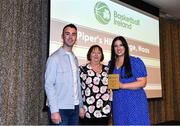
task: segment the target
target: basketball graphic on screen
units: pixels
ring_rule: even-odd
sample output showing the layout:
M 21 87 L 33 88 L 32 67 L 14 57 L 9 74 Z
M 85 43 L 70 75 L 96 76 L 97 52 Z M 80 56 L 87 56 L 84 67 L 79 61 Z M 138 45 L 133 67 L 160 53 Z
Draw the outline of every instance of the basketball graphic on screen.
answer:
M 96 18 L 99 23 L 104 24 L 108 24 L 111 18 L 111 14 L 109 9 L 107 5 L 105 3 L 101 2 L 97 2 L 94 8 L 94 13 Z

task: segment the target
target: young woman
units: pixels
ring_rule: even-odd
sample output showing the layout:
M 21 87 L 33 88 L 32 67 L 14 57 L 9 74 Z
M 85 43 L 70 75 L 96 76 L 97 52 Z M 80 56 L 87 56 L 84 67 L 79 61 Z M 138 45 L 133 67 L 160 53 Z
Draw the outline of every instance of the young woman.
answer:
M 144 87 L 146 86 L 147 77 L 147 73 L 146 68 L 143 62 L 140 58 L 132 57 L 134 56 L 129 56 L 129 52 L 128 45 L 124 37 L 120 36 L 116 36 L 112 42 L 111 49 L 111 59 L 109 63 L 109 73 L 112 74 L 119 74 L 119 89 L 113 91 L 112 111 L 113 115 L 113 124 L 116 125 L 150 125 L 148 108 L 148 104 L 146 95 L 143 88 Z

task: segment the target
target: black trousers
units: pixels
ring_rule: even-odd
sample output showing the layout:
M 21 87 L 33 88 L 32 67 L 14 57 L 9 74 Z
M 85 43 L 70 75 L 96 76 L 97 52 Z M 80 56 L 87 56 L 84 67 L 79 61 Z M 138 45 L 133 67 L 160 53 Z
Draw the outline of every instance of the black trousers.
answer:
M 80 119 L 80 125 L 108 125 L 109 119 L 109 117 L 103 117 L 101 118 L 88 118 Z

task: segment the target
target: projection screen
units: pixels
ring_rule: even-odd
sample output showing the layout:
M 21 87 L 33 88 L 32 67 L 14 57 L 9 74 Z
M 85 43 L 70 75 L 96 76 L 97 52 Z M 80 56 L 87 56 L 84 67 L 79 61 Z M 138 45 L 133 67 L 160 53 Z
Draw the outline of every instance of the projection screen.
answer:
M 149 98 L 155 98 L 162 97 L 161 85 L 160 64 L 159 41 L 159 21 L 158 17 L 153 16 L 136 8 L 130 6 L 122 3 L 118 1 L 102 0 L 51 0 L 50 19 L 50 43 L 49 54 L 51 54 L 62 45 L 61 35 L 62 29 L 65 25 L 69 23 L 73 23 L 77 26 L 78 30 L 78 38 L 73 50 L 75 54 L 78 58 L 80 65 L 87 62 L 86 58 L 87 52 L 90 46 L 94 44 L 100 45 L 103 49 L 105 57 L 103 63 L 107 64 L 110 59 L 110 50 L 112 39 L 116 36 L 120 35 L 124 36 L 127 40 L 129 45 L 130 54 L 134 56 L 139 57 L 143 60 L 147 68 L 148 74 L 148 82 L 145 88 L 146 93 Z

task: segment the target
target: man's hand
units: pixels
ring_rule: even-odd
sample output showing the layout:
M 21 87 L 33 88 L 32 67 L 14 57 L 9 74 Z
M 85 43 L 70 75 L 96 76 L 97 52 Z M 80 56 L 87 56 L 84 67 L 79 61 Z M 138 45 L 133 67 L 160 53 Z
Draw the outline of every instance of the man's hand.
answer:
M 61 122 L 61 117 L 59 112 L 56 112 L 51 114 L 51 119 L 53 123 L 58 124 Z
M 84 108 L 82 107 L 81 106 L 79 114 L 80 118 L 84 118 L 85 112 Z

